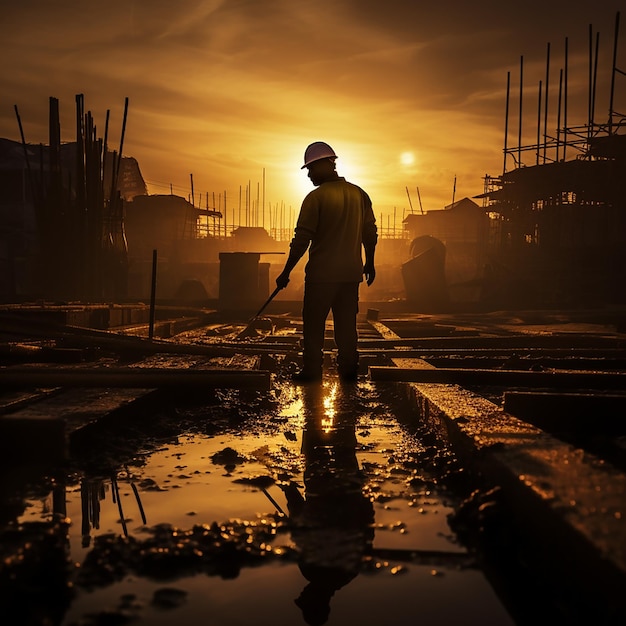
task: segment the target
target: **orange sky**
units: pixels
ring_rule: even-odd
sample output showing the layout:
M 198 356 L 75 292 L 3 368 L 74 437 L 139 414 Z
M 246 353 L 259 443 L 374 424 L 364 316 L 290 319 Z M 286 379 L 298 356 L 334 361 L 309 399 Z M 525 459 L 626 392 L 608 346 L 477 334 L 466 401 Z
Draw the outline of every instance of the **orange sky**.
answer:
M 398 221 L 410 210 L 406 190 L 408 186 L 415 211 L 420 211 L 415 188 L 419 187 L 424 210 L 438 209 L 451 202 L 456 175 L 456 199 L 481 193 L 484 174 L 501 174 L 507 71 L 517 98 L 520 58 L 523 54 L 529 141 L 533 141 L 538 81 L 545 77 L 547 42 L 551 42 L 551 107 L 555 111 L 559 67 L 563 66 L 564 39 L 569 37 L 570 123 L 578 106 L 582 124 L 587 101 L 589 24 L 600 35 L 598 119 L 606 119 L 615 18 L 619 1 L 528 0 L 521 9 L 508 2 L 448 0 L 432 3 L 397 0 L 318 0 L 315 4 L 285 0 L 82 0 L 6 2 L 1 9 L 0 136 L 20 140 L 14 105 L 18 106 L 27 142 L 47 142 L 48 97 L 60 99 L 62 140 L 73 141 L 75 93 L 83 93 L 102 137 L 107 108 L 111 111 L 109 138 L 111 147 L 118 147 L 125 96 L 130 99 L 124 154 L 137 158 L 150 193 L 176 193 L 188 198 L 192 173 L 196 196 L 227 194 L 229 211 L 238 204 L 240 190 L 249 184 L 255 201 L 265 173 L 265 204 L 281 203 L 297 212 L 302 196 L 312 188 L 301 167 L 304 148 L 310 141 L 327 140 L 339 155 L 337 171 L 370 192 L 377 215 L 386 220 L 395 210 Z M 626 15 L 622 15 L 621 67 L 626 70 Z M 517 100 L 510 124 L 517 125 Z

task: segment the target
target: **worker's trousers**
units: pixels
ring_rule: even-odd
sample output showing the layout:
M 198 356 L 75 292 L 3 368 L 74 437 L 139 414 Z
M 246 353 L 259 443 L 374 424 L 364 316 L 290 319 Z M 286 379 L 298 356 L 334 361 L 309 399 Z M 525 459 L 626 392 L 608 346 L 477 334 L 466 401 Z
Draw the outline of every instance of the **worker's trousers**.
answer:
M 356 320 L 358 312 L 358 304 L 359 282 L 305 282 L 303 310 L 303 356 L 304 370 L 314 376 L 322 371 L 325 328 L 326 320 L 331 310 L 333 315 L 334 337 L 338 351 L 337 366 L 340 375 L 350 376 L 357 373 L 358 365 L 357 336 Z

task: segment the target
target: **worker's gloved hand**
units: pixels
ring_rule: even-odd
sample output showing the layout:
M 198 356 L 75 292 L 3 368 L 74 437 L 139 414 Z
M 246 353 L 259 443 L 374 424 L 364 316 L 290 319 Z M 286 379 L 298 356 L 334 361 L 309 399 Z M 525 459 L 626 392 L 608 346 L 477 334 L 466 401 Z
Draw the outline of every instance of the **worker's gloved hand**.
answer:
M 276 281 L 276 285 L 279 289 L 283 289 L 288 285 L 289 281 L 289 275 L 284 272 L 277 277 Z
M 376 275 L 376 273 L 374 265 L 367 262 L 364 266 L 363 273 L 365 276 L 368 287 L 373 283 Z

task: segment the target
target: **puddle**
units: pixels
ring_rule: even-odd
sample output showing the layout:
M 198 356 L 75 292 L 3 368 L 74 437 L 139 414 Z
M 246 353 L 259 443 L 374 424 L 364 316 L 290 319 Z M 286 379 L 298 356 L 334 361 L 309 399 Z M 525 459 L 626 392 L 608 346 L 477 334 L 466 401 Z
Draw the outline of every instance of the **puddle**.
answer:
M 386 402 L 381 402 L 375 387 L 367 383 L 343 386 L 326 380 L 323 386 L 306 388 L 280 387 L 274 401 L 251 407 L 231 391 L 208 409 L 188 408 L 177 411 L 183 425 L 181 432 L 154 441 L 106 474 L 89 473 L 83 468 L 59 481 L 55 489 L 27 499 L 17 521 L 26 525 L 52 521 L 55 511 L 68 517 L 67 548 L 71 562 L 72 596 L 57 623 L 61 626 L 116 624 L 243 625 L 358 624 L 417 623 L 428 626 L 456 623 L 515 624 L 492 588 L 448 526 L 448 517 L 457 503 L 437 477 L 449 461 L 448 451 L 425 444 L 410 426 L 400 423 Z

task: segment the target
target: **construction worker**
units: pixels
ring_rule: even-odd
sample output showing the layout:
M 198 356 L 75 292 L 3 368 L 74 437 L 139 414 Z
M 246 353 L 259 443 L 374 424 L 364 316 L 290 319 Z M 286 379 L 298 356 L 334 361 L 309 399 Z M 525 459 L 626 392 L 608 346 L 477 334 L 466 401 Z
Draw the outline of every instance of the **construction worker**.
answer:
M 303 311 L 303 369 L 292 376 L 295 382 L 313 382 L 322 380 L 325 324 L 330 311 L 333 315 L 335 341 L 338 350 L 337 367 L 341 380 L 353 381 L 357 379 L 358 369 L 357 334 L 356 323 L 359 287 L 364 275 L 368 286 L 375 280 L 374 254 L 377 241 L 377 229 L 371 201 L 366 192 L 337 174 L 335 163 L 337 156 L 331 146 L 318 140 L 305 149 L 303 169 L 307 168 L 309 178 L 316 188 L 304 198 L 290 247 L 290 251 L 282 273 L 276 278 L 276 286 L 282 289 L 288 285 L 290 273 L 308 248 L 309 259 L 305 267 L 305 281 Z

